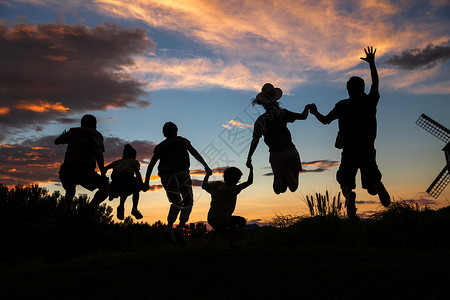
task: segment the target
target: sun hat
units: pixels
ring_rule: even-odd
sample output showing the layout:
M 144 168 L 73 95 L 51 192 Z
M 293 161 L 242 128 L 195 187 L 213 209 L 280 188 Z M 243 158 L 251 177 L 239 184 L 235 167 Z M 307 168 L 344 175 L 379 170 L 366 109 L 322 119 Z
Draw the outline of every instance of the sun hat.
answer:
M 277 87 L 275 88 L 272 83 L 267 83 L 263 85 L 263 86 L 260 93 L 257 94 L 256 99 L 257 103 L 261 104 L 268 101 L 269 100 L 273 101 L 277 101 L 281 98 L 283 93 L 281 89 Z

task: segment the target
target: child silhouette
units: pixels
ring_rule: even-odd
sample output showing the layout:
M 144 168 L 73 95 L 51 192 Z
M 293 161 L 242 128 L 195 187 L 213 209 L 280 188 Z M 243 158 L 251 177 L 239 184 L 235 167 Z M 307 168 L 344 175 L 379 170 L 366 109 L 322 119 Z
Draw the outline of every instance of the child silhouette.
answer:
M 133 204 L 131 214 L 137 219 L 141 219 L 143 218 L 142 214 L 138 211 L 139 193 L 143 185 L 142 178 L 140 172 L 140 164 L 136 159 L 136 150 L 131 145 L 127 144 L 124 147 L 122 159 L 114 161 L 105 167 L 105 170 L 113 169 L 111 176 L 112 179 L 109 200 L 113 200 L 116 196 L 120 198 L 120 203 L 117 209 L 117 217 L 120 221 L 124 219 L 124 204 L 128 196 L 132 195 Z
M 223 233 L 231 230 L 231 235 L 229 243 L 229 248 L 234 249 L 238 248 L 236 244 L 237 240 L 241 236 L 245 229 L 246 221 L 244 217 L 232 215 L 235 209 L 238 194 L 244 189 L 251 185 L 253 181 L 253 166 L 249 163 L 249 175 L 246 182 L 239 184 L 238 183 L 243 173 L 237 167 L 229 167 L 224 172 L 224 182 L 218 181 L 208 183 L 209 175 L 207 172 L 203 181 L 202 188 L 211 194 L 212 199 L 207 219 L 209 224 L 213 227 L 213 231 L 206 244 L 205 247 L 209 247 L 212 242 L 217 236 L 219 233 Z

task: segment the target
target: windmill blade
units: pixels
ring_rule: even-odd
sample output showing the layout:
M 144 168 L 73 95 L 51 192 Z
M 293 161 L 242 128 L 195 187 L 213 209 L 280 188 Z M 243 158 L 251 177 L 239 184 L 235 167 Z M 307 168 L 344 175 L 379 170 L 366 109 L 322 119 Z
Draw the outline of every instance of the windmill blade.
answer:
M 418 120 L 417 119 L 416 124 L 432 134 L 446 143 L 450 142 L 450 130 L 433 120 L 424 114 L 422 114 Z
M 450 177 L 449 168 L 450 167 L 446 166 L 444 168 L 437 177 L 427 190 L 427 191 L 430 195 L 436 199 L 442 192 L 450 182 Z

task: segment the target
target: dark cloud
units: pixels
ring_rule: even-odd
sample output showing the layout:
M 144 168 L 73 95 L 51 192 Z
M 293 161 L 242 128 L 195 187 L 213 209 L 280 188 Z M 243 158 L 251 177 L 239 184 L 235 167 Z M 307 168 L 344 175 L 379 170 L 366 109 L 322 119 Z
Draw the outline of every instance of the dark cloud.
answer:
M 41 24 L 32 24 L 22 22 L 8 25 L 4 22 L 0 24 L 0 133 L 0 140 L 17 129 L 31 128 L 37 124 L 41 125 L 51 123 L 73 123 L 70 114 L 79 114 L 87 111 L 104 110 L 110 107 L 145 107 L 151 103 L 141 99 L 146 93 L 143 88 L 143 84 L 130 77 L 123 69 L 134 64 L 133 56 L 144 54 L 155 46 L 142 29 L 125 29 L 119 25 L 106 23 L 93 28 L 83 25 L 65 25 L 58 22 Z
M 252 220 L 247 220 L 247 225 L 251 225 L 266 226 L 268 225 L 268 222 L 262 219 L 250 219 Z
M 383 63 L 391 65 L 407 70 L 412 70 L 424 67 L 429 68 L 433 67 L 439 62 L 443 62 L 450 59 L 450 47 L 449 42 L 440 46 L 436 46 L 430 43 L 426 48 L 422 49 L 409 49 L 404 51 L 399 55 L 394 55 Z
M 327 160 L 318 160 L 314 161 L 308 162 L 303 162 L 302 165 L 303 170 L 299 173 L 319 173 L 330 170 L 330 168 L 341 165 L 339 164 L 341 163 L 337 161 Z M 262 175 L 265 176 L 273 176 L 272 172 Z
M 149 189 L 148 191 L 150 192 L 157 191 L 163 189 L 163 186 L 159 184 L 160 185 L 151 185 L 150 184 Z
M 22 184 L 41 183 L 59 182 L 58 172 L 61 163 L 63 162 L 66 149 L 66 145 L 54 145 L 55 136 L 48 136 L 35 139 L 31 139 L 23 141 L 19 144 L 0 144 L 0 183 L 8 185 Z M 137 159 L 141 161 L 145 157 L 149 157 L 153 153 L 154 143 L 145 141 L 127 141 L 114 137 L 105 137 L 104 143 L 106 151 L 104 152 L 105 164 L 109 163 L 122 157 L 123 146 L 127 143 L 131 144 L 137 151 Z
M 203 180 L 193 179 L 191 179 L 192 185 L 192 187 L 200 187 L 202 186 Z
M 380 202 L 379 201 L 369 200 L 358 200 L 356 201 L 355 202 L 355 203 L 360 205 L 373 204 L 380 204 Z
M 431 206 L 439 204 L 439 201 L 438 201 L 432 197 L 432 196 L 425 192 L 421 192 L 423 193 L 419 193 L 410 201 L 413 203 L 420 205 L 427 206 Z

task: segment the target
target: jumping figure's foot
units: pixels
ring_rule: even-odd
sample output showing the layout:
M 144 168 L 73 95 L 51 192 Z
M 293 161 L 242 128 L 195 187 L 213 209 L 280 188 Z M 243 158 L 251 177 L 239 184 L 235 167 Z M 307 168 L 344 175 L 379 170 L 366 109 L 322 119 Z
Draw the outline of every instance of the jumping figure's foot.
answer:
M 171 242 L 175 243 L 176 241 L 174 234 L 173 229 L 169 227 L 166 227 L 164 230 L 164 236 L 167 237 L 165 238 Z
M 352 191 L 347 195 L 345 204 L 347 208 L 347 214 L 349 219 L 353 219 L 356 218 L 356 193 Z
M 391 201 L 390 196 L 386 189 L 381 181 L 376 184 L 376 187 L 378 195 L 380 201 L 384 207 L 388 207 L 390 205 Z
M 120 204 L 117 208 L 117 218 L 120 220 L 124 220 L 124 206 L 120 206 Z
M 177 226 L 174 231 L 174 234 L 176 238 L 176 240 L 183 244 L 186 244 L 187 241 L 185 236 L 184 234 L 183 227 L 181 226 Z
M 143 216 L 137 209 L 133 209 L 135 210 L 132 210 L 131 214 L 137 219 L 142 219 L 143 217 Z

